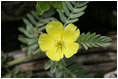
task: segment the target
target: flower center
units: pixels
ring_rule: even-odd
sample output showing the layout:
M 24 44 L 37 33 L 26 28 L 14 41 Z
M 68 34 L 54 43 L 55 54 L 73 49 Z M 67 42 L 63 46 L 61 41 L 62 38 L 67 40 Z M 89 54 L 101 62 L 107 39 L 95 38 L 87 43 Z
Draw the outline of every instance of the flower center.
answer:
M 58 43 L 58 47 L 62 48 L 62 44 L 60 43 Z
M 61 50 L 63 46 L 63 42 L 61 41 L 57 41 L 57 45 L 56 43 L 57 48 L 61 48 Z

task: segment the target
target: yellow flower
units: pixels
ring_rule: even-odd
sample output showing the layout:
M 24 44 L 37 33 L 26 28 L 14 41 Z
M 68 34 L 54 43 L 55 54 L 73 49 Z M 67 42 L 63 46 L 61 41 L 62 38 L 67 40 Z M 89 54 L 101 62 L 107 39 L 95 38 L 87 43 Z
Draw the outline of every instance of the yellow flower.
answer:
M 75 42 L 79 36 L 80 34 L 80 32 L 74 24 L 68 24 L 64 29 L 62 23 L 57 21 L 52 21 L 54 22 L 50 22 L 46 25 L 46 29 L 47 33 L 45 33 L 41 34 L 38 40 L 39 45 L 41 50 L 45 52 L 46 52 L 46 54 L 48 57 L 49 58 L 54 61 L 60 61 L 58 60 L 63 59 L 64 55 L 67 58 L 69 58 L 75 54 L 76 54 L 79 48 L 79 45 L 76 43 Z

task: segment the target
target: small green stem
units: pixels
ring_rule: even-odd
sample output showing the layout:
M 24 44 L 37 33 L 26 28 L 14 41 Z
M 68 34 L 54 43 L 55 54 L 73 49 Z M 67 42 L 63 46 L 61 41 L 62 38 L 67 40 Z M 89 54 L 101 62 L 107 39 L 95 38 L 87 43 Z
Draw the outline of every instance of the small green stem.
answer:
M 19 63 L 24 61 L 26 59 L 25 55 L 24 57 L 22 57 L 18 59 L 11 61 L 7 63 L 7 66 L 11 66 Z
M 65 61 L 63 60 L 64 59 L 60 60 L 63 67 L 63 69 L 69 73 L 70 73 L 70 76 L 71 74 L 73 78 L 77 78 L 75 74 L 73 74 L 70 70 L 65 67 L 66 65 Z
M 73 78 L 77 78 L 75 74 L 73 74 L 70 70 L 65 67 L 63 67 L 65 70 L 71 74 Z
M 72 12 L 71 12 L 69 16 L 64 24 L 64 27 L 66 27 L 68 21 L 73 14 L 73 10 L 74 11 L 76 7 L 74 7 Z
M 26 61 L 26 59 L 29 59 L 37 55 L 38 54 L 32 54 L 34 55 L 30 55 L 24 56 L 20 58 L 14 60 L 7 63 L 7 67 L 20 63 L 24 61 Z

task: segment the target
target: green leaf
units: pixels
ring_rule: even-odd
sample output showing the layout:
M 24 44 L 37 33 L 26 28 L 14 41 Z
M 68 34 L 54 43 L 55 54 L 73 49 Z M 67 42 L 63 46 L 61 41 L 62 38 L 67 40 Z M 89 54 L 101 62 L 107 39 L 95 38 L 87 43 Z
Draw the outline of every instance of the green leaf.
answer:
M 38 16 L 39 15 L 41 15 L 46 11 L 52 6 L 55 8 L 57 9 L 55 10 L 59 10 L 63 12 L 64 10 L 62 5 L 62 1 L 38 1 L 36 7 Z
M 79 36 L 78 41 L 78 43 L 80 43 L 84 37 L 85 35 L 85 33 L 83 33 Z
M 26 24 L 26 29 L 28 33 L 33 35 L 33 34 L 35 31 L 34 27 L 32 25 L 28 24 L 27 26 Z
M 96 35 L 90 40 L 92 41 L 96 41 L 100 36 L 100 34 Z
M 64 22 L 66 21 L 66 17 L 65 16 L 61 11 L 57 10 L 59 14 L 61 21 Z
M 65 13 L 68 17 L 70 13 L 68 7 L 67 9 L 67 5 L 64 3 L 62 3 L 65 11 Z
M 57 64 L 58 63 L 54 62 L 51 67 L 50 71 L 51 73 L 55 73 L 57 68 Z
M 75 9 L 74 12 L 75 13 L 81 12 L 82 11 L 86 9 L 87 8 L 87 4 L 86 6 L 84 6 L 80 8 Z
M 32 39 L 24 37 L 23 35 L 19 35 L 19 36 L 18 40 L 26 44 L 31 45 L 29 44 L 34 44 L 36 41 L 36 39 Z
M 38 49 L 33 52 L 34 55 L 38 53 L 39 53 L 40 49 L 39 47 Z
M 35 11 L 31 11 L 32 14 L 38 21 L 40 18 Z
M 112 40 L 111 38 L 104 37 L 106 38 L 102 39 L 103 42 L 108 42 Z
M 37 24 L 36 20 L 34 18 L 31 14 L 28 13 L 27 16 L 31 22 L 35 25 Z
M 103 46 L 101 47 L 106 47 L 111 45 L 110 40 L 111 42 L 111 38 L 110 38 L 106 36 L 101 36 L 100 34 L 96 35 L 96 33 L 89 34 L 91 33 L 89 32 L 86 34 L 82 33 L 78 39 L 77 42 L 81 45 L 87 50 L 89 46 L 90 47 L 98 47 Z
M 58 21 L 58 19 L 54 18 L 50 18 L 51 21 Z
M 61 10 L 59 11 L 64 12 L 64 7 L 63 9 L 62 2 L 64 1 L 50 1 L 51 5 L 58 10 Z
M 72 4 L 68 1 L 66 1 L 66 3 L 68 7 L 72 12 L 73 8 Z
M 88 48 L 85 43 L 81 43 L 87 51 Z
M 67 2 L 62 2 L 64 8 L 64 12 L 62 12 L 58 10 L 59 15 L 60 19 L 64 24 L 64 26 L 65 26 L 70 23 L 73 23 L 79 20 L 77 19 L 85 13 L 84 10 L 85 10 L 87 6 L 86 3 L 87 5 L 86 1 L 85 3 L 78 2 L 74 2 L 66 1 Z M 78 8 L 77 5 L 81 6 Z
M 17 29 L 23 33 L 26 31 L 24 27 L 20 27 Z
M 78 21 L 78 18 L 70 20 L 66 23 L 70 24 L 68 23 L 73 23 Z
M 81 16 L 86 12 L 80 12 L 76 14 L 74 14 L 71 16 L 69 17 L 72 18 L 76 18 Z
M 105 36 L 103 36 L 99 37 L 96 41 L 96 42 L 100 42 L 101 40 L 105 39 Z
M 87 39 L 86 38 L 90 36 L 90 32 L 89 31 L 86 35 L 85 34 L 81 40 L 83 41 L 86 41 Z
M 55 10 L 52 6 L 50 9 L 43 13 L 44 14 L 40 17 L 47 19 L 45 18 L 48 18 L 52 16 L 57 12 Z
M 70 2 L 74 5 L 76 5 L 76 1 L 72 1 Z
M 75 60 L 75 56 L 71 56 L 73 57 L 66 59 L 66 63 L 67 65 L 71 65 L 74 61 Z
M 23 18 L 23 22 L 27 25 L 30 25 L 28 24 L 32 25 L 30 21 L 25 18 Z
M 68 68 L 73 71 L 74 71 L 81 67 L 82 65 L 82 63 L 77 63 L 72 65 Z
M 79 3 L 75 5 L 77 6 L 75 7 L 80 7 L 84 6 L 89 2 L 87 1 L 80 1 L 76 3 Z
M 62 76 L 62 70 L 58 68 L 56 72 L 56 78 L 58 78 Z
M 66 66 L 66 64 L 64 60 L 60 60 L 59 63 L 61 63 L 61 66 Z
M 64 72 L 64 78 L 68 78 L 68 74 L 69 75 L 65 70 Z
M 20 31 L 28 37 L 30 38 L 34 38 L 34 35 L 30 33 L 28 32 L 30 31 L 26 31 L 26 29 L 22 27 L 17 28 L 20 30 L 18 31 Z M 30 27 L 27 26 L 29 30 Z
M 28 51 L 27 49 L 28 54 L 32 54 L 33 49 L 34 49 L 38 47 L 38 43 L 36 43 L 28 47 Z
M 44 69 L 46 70 L 50 68 L 52 66 L 53 62 L 54 61 L 48 60 L 50 61 L 46 62 L 45 66 L 44 64 Z
M 37 14 L 40 15 L 41 15 L 51 7 L 49 6 L 51 6 L 49 1 L 37 1 L 36 10 L 37 8 Z
M 23 22 L 24 22 L 26 26 L 24 27 L 20 27 L 18 28 L 20 32 L 21 32 L 25 35 L 19 35 L 18 40 L 23 43 L 24 43 L 25 47 L 25 51 L 26 50 L 28 54 L 37 54 L 40 50 L 40 49 L 37 44 L 38 44 L 38 39 L 40 32 L 41 34 L 43 29 L 44 31 L 45 27 L 45 23 L 46 24 L 51 21 L 58 20 L 55 18 L 51 16 L 55 13 L 54 8 L 53 10 L 51 9 L 45 12 L 44 13 L 42 16 L 38 16 L 36 12 L 34 11 L 30 11 L 32 12 L 27 14 L 27 18 L 23 18 Z M 35 53 L 32 53 L 33 52 Z

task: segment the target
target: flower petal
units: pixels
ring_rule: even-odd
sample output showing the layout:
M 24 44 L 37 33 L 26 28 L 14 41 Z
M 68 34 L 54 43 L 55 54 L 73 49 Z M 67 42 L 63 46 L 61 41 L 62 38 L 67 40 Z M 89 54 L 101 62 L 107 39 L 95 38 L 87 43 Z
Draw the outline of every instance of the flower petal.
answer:
M 72 42 L 76 41 L 80 34 L 80 30 L 78 29 L 77 28 L 74 24 L 68 24 L 65 28 L 63 34 L 63 40 L 71 41 Z
M 54 49 L 50 49 L 50 50 L 46 52 L 46 54 L 48 57 L 49 58 L 54 61 L 58 61 L 64 57 L 62 52 L 58 50 L 57 52 L 56 49 L 57 48 L 52 48 Z
M 38 40 L 38 41 L 40 48 L 42 51 L 46 51 L 54 47 L 54 43 L 55 43 L 53 38 L 49 35 L 45 33 L 44 33 L 42 34 L 41 34 Z
M 46 30 L 48 34 L 55 36 L 56 35 L 57 36 L 58 35 L 62 35 L 63 31 L 63 24 L 62 23 L 57 21 L 52 21 L 54 22 L 49 22 L 46 26 Z
M 67 44 L 66 48 L 63 49 L 63 52 L 66 58 L 69 58 L 75 54 L 76 54 L 79 48 L 79 44 L 75 43 L 69 43 L 71 44 Z

